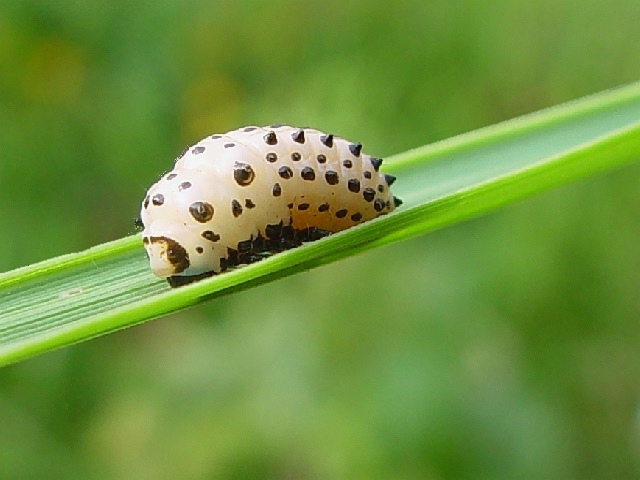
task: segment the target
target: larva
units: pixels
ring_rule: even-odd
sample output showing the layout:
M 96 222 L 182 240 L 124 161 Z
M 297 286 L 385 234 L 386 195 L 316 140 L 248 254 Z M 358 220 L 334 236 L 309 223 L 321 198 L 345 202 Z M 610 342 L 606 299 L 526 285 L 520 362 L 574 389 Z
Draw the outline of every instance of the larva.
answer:
M 153 274 L 167 279 L 172 286 L 179 286 L 223 271 L 230 267 L 259 260 L 267 252 L 277 252 L 348 228 L 392 211 L 402 203 L 389 190 L 396 177 L 379 172 L 382 160 L 363 153 L 361 145 L 314 129 L 274 125 L 264 128 L 249 126 L 223 134 L 208 136 L 184 151 L 177 159 L 174 168 L 150 188 L 142 203 L 141 215 L 142 237 Z

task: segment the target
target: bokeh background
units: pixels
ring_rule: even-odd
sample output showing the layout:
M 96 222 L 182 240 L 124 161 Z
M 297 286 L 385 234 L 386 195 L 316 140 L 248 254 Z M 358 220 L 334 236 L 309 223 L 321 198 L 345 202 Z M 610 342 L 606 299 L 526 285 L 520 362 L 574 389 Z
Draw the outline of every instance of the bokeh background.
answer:
M 0 478 L 131 479 L 620 479 L 640 476 L 640 167 L 634 166 L 548 192 L 478 219 L 222 299 L 129 329 L 0 369 Z M 285 123 L 314 126 L 364 143 L 366 151 L 383 157 L 640 78 L 640 3 L 636 0 L 364 1 L 77 1 L 1 0 L 0 9 L 0 271 L 6 270 L 129 235 L 143 193 L 184 146 L 208 134 L 251 124 Z

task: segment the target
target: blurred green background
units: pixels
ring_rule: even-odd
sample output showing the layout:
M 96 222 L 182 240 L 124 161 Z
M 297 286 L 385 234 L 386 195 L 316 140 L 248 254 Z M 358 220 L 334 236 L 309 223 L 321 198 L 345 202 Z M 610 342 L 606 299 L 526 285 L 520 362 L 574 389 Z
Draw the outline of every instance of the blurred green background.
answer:
M 640 188 L 639 165 L 555 190 L 466 223 L 225 298 L 152 322 L 0 369 L 0 478 L 165 479 L 619 479 L 640 477 Z M 247 1 L 75 1 L 1 0 L 0 5 L 0 223 L 3 227 L 0 272 L 132 234 L 132 222 L 145 191 L 187 143 L 246 124 L 290 123 L 324 129 L 364 143 L 366 151 L 382 157 L 640 78 L 639 1 L 542 0 L 345 2 Z

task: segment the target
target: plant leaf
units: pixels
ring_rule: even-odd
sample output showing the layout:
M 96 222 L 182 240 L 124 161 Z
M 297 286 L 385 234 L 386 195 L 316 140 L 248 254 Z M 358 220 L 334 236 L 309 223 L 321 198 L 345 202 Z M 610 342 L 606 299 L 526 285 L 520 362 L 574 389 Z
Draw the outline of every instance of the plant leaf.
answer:
M 640 82 L 605 92 L 391 157 L 385 162 L 383 169 L 398 176 L 393 192 L 406 202 L 396 212 L 326 238 L 214 277 L 174 290 L 151 274 L 138 235 L 111 242 L 79 253 L 62 256 L 0 275 L 0 365 L 142 322 L 227 293 L 244 289 L 299 272 L 385 244 L 404 239 L 479 215 L 542 190 L 625 164 L 640 158 Z

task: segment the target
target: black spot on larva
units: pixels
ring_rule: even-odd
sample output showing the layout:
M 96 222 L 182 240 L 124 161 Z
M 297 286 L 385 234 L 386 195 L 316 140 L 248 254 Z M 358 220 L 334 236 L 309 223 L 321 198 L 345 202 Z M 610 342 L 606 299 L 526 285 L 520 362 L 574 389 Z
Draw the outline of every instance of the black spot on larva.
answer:
M 183 182 L 178 186 L 178 190 L 180 191 L 185 190 L 191 187 L 192 185 L 190 182 L 186 181 L 187 182 Z
M 177 174 L 175 173 L 170 173 L 166 178 L 167 180 L 171 180 L 177 177 Z
M 197 253 L 202 254 L 204 252 L 204 248 L 200 246 L 197 246 L 195 249 Z
M 133 220 L 134 226 L 137 230 L 138 229 L 144 228 L 144 223 L 143 223 L 141 218 L 139 217 L 135 217 Z
M 300 203 L 297 208 L 302 211 L 307 210 L 310 206 L 310 204 L 308 203 Z
M 264 136 L 264 140 L 267 145 L 276 145 L 277 143 L 277 136 L 275 132 L 271 131 Z
M 384 185 L 380 184 L 377 187 L 378 192 L 383 193 L 384 191 Z
M 187 146 L 181 151 L 177 158 L 177 160 L 181 159 L 186 154 L 190 147 L 191 146 Z M 176 175 L 174 174 L 173 174 L 171 175 Z
M 384 177 L 386 182 L 388 186 L 392 186 L 395 181 L 396 181 L 396 177 L 392 175 L 388 174 L 384 174 Z
M 164 237 L 151 237 L 151 243 L 152 243 L 159 238 L 163 238 L 166 246 L 166 256 L 167 260 L 174 268 L 174 274 L 180 273 L 188 268 L 190 264 L 188 254 L 185 248 L 175 240 Z
M 247 186 L 251 184 L 255 178 L 255 174 L 250 164 L 235 162 L 234 169 L 234 179 L 237 184 L 241 186 Z
M 242 214 L 243 210 L 242 205 L 237 201 L 239 200 L 233 199 L 231 203 L 233 216 L 237 218 L 239 216 Z
M 375 209 L 378 213 L 379 212 L 383 210 L 385 206 L 385 202 L 381 199 L 379 198 L 375 200 L 374 205 L 374 211 Z
M 375 190 L 371 188 L 365 188 L 362 193 L 363 193 L 363 198 L 368 202 L 374 201 L 373 200 L 375 196 Z
M 294 205 L 293 203 L 288 203 L 287 206 L 289 209 L 292 209 Z
M 364 178 L 367 179 L 371 179 L 372 177 L 372 173 L 369 171 L 364 171 L 363 174 Z
M 199 146 L 194 148 L 193 147 L 192 154 L 194 154 L 195 155 L 203 153 L 205 151 L 205 147 L 201 146 Z
M 327 159 L 325 155 L 323 154 L 319 154 L 318 156 L 317 154 L 317 159 L 318 163 L 322 164 L 326 163 Z
M 145 198 L 143 205 L 145 209 L 147 209 L 149 205 L 150 199 L 148 195 Z
M 296 162 L 301 160 L 301 154 L 298 152 L 293 152 L 291 155 L 291 157 L 292 161 Z
M 330 185 L 334 185 L 338 184 L 339 180 L 339 176 L 337 172 L 330 170 L 329 170 L 325 172 L 325 178 L 328 184 Z
M 381 158 L 372 157 L 371 156 L 370 161 L 375 171 L 378 172 L 381 165 L 383 161 Z
M 343 161 L 343 165 L 344 167 L 349 169 L 353 167 L 353 162 L 349 159 L 347 159 Z
M 335 216 L 338 218 L 343 218 L 347 215 L 348 211 L 347 209 L 343 209 L 336 211 Z
M 315 180 L 315 171 L 310 167 L 304 167 L 301 172 L 301 176 L 304 180 L 311 181 Z
M 326 135 L 322 135 L 320 138 L 320 140 L 325 146 L 330 148 L 333 147 L 333 140 L 334 136 L 332 134 L 328 134 Z
M 281 128 L 282 126 L 282 124 L 276 124 L 278 123 L 270 125 L 270 128 Z
M 293 174 L 293 172 L 291 168 L 287 166 L 284 166 L 279 168 L 278 173 L 280 177 L 284 179 L 288 179 L 292 178 Z
M 248 239 L 248 240 L 238 242 L 237 247 L 237 251 L 240 253 L 245 253 L 251 251 L 253 243 L 252 239 Z
M 219 264 L 221 271 L 225 271 L 227 268 L 227 260 L 225 257 L 221 257 L 219 260 Z
M 330 207 L 331 206 L 327 203 L 326 203 L 319 205 L 318 210 L 319 212 L 323 212 L 327 211 Z
M 235 146 L 235 143 L 226 143 L 228 144 L 224 144 L 224 148 L 231 148 Z
M 361 187 L 360 182 L 358 179 L 353 178 L 348 180 L 347 184 L 348 186 L 348 190 L 354 193 L 358 193 L 359 192 Z
M 144 237 L 143 239 L 143 243 L 144 245 L 148 245 L 150 242 L 149 237 Z
M 242 130 L 245 132 L 249 132 L 253 131 L 257 129 L 257 127 L 246 127 Z
M 281 196 L 282 192 L 282 191 L 281 187 L 279 183 L 275 183 L 272 189 L 272 194 L 274 197 L 278 197 Z
M 152 201 L 153 205 L 158 206 L 160 206 L 164 204 L 165 199 L 163 194 L 157 193 L 159 194 L 154 195 L 152 199 Z
M 212 242 L 218 242 L 220 239 L 220 235 L 213 232 L 214 231 L 208 230 L 204 230 L 201 234 L 202 237 Z
M 248 199 L 245 199 L 245 207 L 249 209 L 251 209 L 255 207 L 256 206 L 254 202 L 250 199 L 246 198 Z
M 193 202 L 189 207 L 189 211 L 193 218 L 197 221 L 201 223 L 205 223 L 211 220 L 214 213 L 214 209 L 212 205 L 207 202 Z
M 401 206 L 403 203 L 403 201 L 397 197 L 394 196 L 393 198 L 394 206 L 397 207 Z
M 173 274 L 180 273 L 188 268 L 190 264 L 188 254 L 185 248 L 179 242 L 167 237 L 161 236 L 159 237 L 150 237 L 148 241 L 152 244 L 161 244 L 165 258 L 173 267 Z
M 351 215 L 351 217 L 350 217 L 352 221 L 357 222 L 361 220 L 362 218 L 362 214 L 358 212 Z
M 296 131 L 291 135 L 294 142 L 302 144 L 306 143 L 305 142 L 305 137 L 304 130 L 300 129 Z
M 216 134 L 215 134 L 210 137 L 210 138 L 216 140 L 222 138 L 222 135 Z
M 359 157 L 361 152 L 362 146 L 362 144 L 360 143 L 352 143 L 354 144 L 350 144 L 348 148 L 349 148 L 350 152 L 356 157 Z
M 278 159 L 278 157 L 276 153 L 272 152 L 268 153 L 267 153 L 265 157 L 266 161 L 273 163 L 277 161 Z

